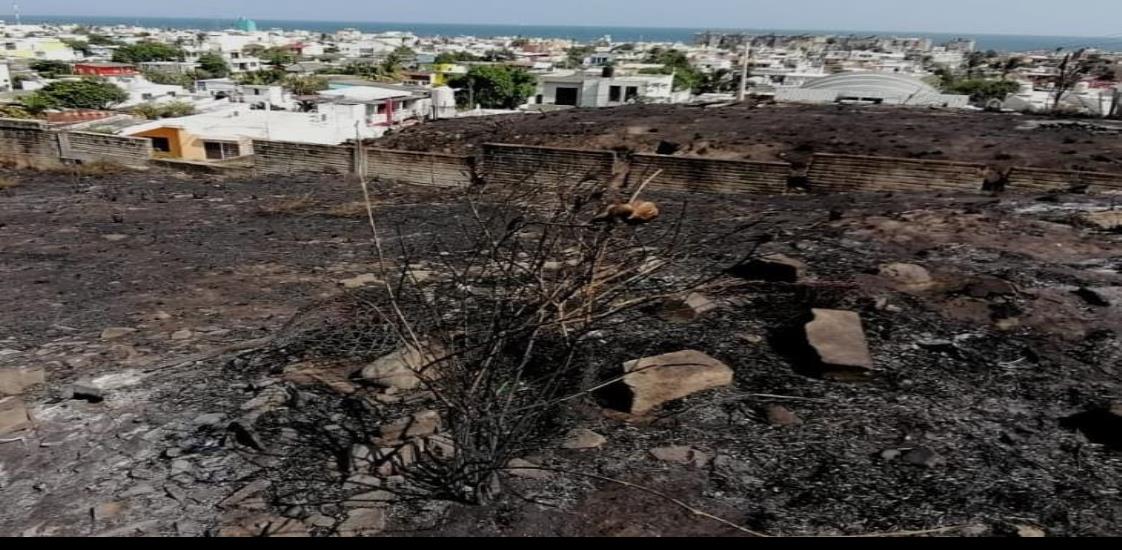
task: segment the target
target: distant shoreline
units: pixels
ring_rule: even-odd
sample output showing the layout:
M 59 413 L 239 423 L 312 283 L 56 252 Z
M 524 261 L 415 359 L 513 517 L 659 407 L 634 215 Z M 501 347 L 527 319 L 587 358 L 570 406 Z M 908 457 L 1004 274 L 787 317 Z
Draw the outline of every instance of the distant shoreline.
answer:
M 928 38 L 937 43 L 962 38 L 975 40 L 979 50 L 988 50 L 1024 52 L 1087 47 L 1108 50 L 1122 51 L 1122 37 L 1041 36 L 987 33 L 947 33 L 892 31 L 856 31 L 809 29 L 727 29 L 696 27 L 663 27 L 478 24 L 402 23 L 271 19 L 257 19 L 258 29 L 265 30 L 273 28 L 329 33 L 346 28 L 353 28 L 366 32 L 410 31 L 422 36 L 474 36 L 482 38 L 501 36 L 517 36 L 592 41 L 608 35 L 616 41 L 674 42 L 692 43 L 695 34 L 701 32 L 741 32 L 795 35 L 887 36 Z M 22 22 L 30 24 L 134 25 L 157 28 L 211 30 L 232 29 L 237 15 L 226 18 L 131 17 L 127 16 L 55 16 L 23 15 Z M 0 17 L 9 24 L 15 20 L 13 14 Z

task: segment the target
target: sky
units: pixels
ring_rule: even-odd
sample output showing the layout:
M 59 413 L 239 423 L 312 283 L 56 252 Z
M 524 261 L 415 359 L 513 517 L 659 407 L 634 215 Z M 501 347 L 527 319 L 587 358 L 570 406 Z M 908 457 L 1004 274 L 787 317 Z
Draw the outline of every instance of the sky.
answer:
M 1075 36 L 1122 36 L 1122 0 L 1080 0 L 1074 3 L 1052 0 L 821 0 L 503 0 L 192 0 L 188 1 L 118 0 L 23 0 L 19 2 L 23 14 L 48 15 L 233 18 L 239 16 L 262 19 L 318 20 L 368 22 L 466 23 L 556 25 L 800 29 L 1029 34 Z

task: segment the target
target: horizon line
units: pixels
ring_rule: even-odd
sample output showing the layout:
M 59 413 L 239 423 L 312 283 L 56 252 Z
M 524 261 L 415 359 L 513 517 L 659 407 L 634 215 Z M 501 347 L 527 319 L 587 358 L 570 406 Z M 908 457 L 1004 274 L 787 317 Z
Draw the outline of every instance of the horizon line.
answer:
M 245 16 L 223 17 L 197 16 L 157 16 L 20 14 L 21 19 L 33 19 L 37 17 L 62 18 L 90 18 L 151 20 L 158 19 L 181 20 L 228 20 L 235 23 L 239 17 L 269 22 L 310 23 L 339 23 L 349 25 L 375 25 L 379 24 L 402 25 L 449 25 L 508 27 L 544 27 L 594 29 L 609 29 L 613 28 L 632 29 L 719 31 L 747 32 L 752 31 L 787 32 L 805 34 L 817 32 L 828 33 L 852 33 L 861 35 L 880 36 L 894 35 L 900 38 L 906 38 L 908 34 L 932 34 L 970 36 L 1009 36 L 1043 38 L 1120 39 L 1117 35 L 1036 34 L 1028 33 L 998 32 L 889 30 L 847 29 L 814 29 L 681 26 L 610 24 L 566 24 L 520 23 L 439 22 L 357 21 L 353 22 L 326 19 L 256 18 Z M 5 14 L 0 17 L 14 16 L 16 14 Z

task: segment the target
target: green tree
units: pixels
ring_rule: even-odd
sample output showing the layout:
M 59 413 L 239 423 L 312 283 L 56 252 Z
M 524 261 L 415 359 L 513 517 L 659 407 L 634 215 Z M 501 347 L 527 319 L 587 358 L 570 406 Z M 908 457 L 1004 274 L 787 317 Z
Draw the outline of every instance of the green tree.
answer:
M 171 45 L 157 42 L 141 42 L 136 44 L 122 46 L 115 50 L 112 58 L 113 62 L 128 63 L 134 63 L 158 61 L 183 61 L 185 57 L 184 51 Z
M 490 50 L 485 53 L 484 59 L 489 62 L 505 62 L 514 61 L 518 56 L 512 51 L 508 49 L 502 49 L 500 50 Z
M 104 46 L 122 45 L 121 42 L 109 36 L 95 33 L 89 33 L 87 36 L 87 41 L 89 45 Z
M 80 80 L 67 80 L 52 82 L 31 96 L 37 98 L 32 105 L 25 103 L 30 111 L 34 107 L 81 109 L 108 109 L 129 99 L 129 94 L 122 89 L 111 83 L 98 79 L 84 79 Z
M 209 78 L 223 78 L 229 75 L 230 71 L 229 66 L 220 54 L 213 53 L 204 53 L 198 57 L 199 70 L 205 72 Z
M 313 95 L 329 88 L 328 81 L 322 77 L 310 76 L 298 76 L 294 77 L 290 77 L 286 80 L 284 85 L 296 95 Z
M 23 97 L 20 100 L 22 108 L 32 115 L 40 115 L 45 111 L 56 107 L 51 100 L 37 92 Z
M 569 49 L 566 54 L 567 55 L 565 63 L 567 68 L 574 68 L 582 66 L 585 58 L 595 52 L 595 48 L 591 46 L 577 46 Z
M 70 65 L 64 62 L 49 60 L 38 60 L 30 63 L 29 68 L 37 73 L 44 78 L 53 79 L 60 76 L 72 74 L 72 69 Z
M 396 76 L 408 65 L 413 63 L 416 58 L 416 54 L 412 49 L 402 46 L 395 49 L 384 58 L 380 66 L 382 74 L 390 76 Z
M 1012 81 L 1004 80 L 972 79 L 957 80 L 943 86 L 944 91 L 955 94 L 968 95 L 974 104 L 984 105 L 993 99 L 1001 101 L 1020 90 L 1020 84 Z
M 145 71 L 143 74 L 146 79 L 156 84 L 169 85 L 176 85 L 186 87 L 193 86 L 195 79 L 192 74 L 167 71 Z
M 534 93 L 536 86 L 536 78 L 525 69 L 503 65 L 486 65 L 472 67 L 466 75 L 454 79 L 451 83 L 452 87 L 468 89 L 468 107 L 479 105 L 486 108 L 512 109 L 524 104 L 527 98 Z
M 132 113 L 147 119 L 172 118 L 182 117 L 191 115 L 195 113 L 195 107 L 190 103 L 183 101 L 170 101 L 172 102 L 160 103 L 149 102 L 139 105 L 132 109 Z
M 453 64 L 461 62 L 468 62 L 479 61 L 482 59 L 468 52 L 442 52 L 436 56 L 434 63 L 439 64 Z
M 705 75 L 693 66 L 685 53 L 678 50 L 670 49 L 655 48 L 649 54 L 646 60 L 647 63 L 654 63 L 664 65 L 661 69 L 642 71 L 648 74 L 674 74 L 674 90 L 690 90 L 696 92 L 700 91 L 705 81 Z
M 88 56 L 92 54 L 90 43 L 84 40 L 70 39 L 62 39 L 62 42 L 76 52 L 77 52 L 84 56 Z

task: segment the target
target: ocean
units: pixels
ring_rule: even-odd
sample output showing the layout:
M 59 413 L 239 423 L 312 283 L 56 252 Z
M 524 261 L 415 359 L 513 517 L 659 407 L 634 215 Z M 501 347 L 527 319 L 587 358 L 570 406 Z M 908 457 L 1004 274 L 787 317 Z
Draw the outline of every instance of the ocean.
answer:
M 258 29 L 304 30 L 329 33 L 346 28 L 353 28 L 366 32 L 407 31 L 421 36 L 528 37 L 569 39 L 579 41 L 591 41 L 607 36 L 618 42 L 639 41 L 692 43 L 695 34 L 706 31 L 825 35 L 892 36 L 930 38 L 938 44 L 958 38 L 975 39 L 979 49 L 1007 52 L 1023 52 L 1081 48 L 1085 47 L 1113 51 L 1122 51 L 1122 37 L 1080 37 L 906 32 L 896 31 L 840 31 L 805 29 L 740 29 L 521 25 L 452 24 L 277 20 L 257 19 Z M 232 28 L 236 18 L 205 19 L 200 18 L 108 17 L 80 16 L 40 16 L 29 15 L 21 17 L 24 23 L 60 24 L 65 23 L 108 26 L 115 25 L 134 25 L 154 28 L 220 30 Z M 14 16 L 1 16 L 5 22 L 14 22 Z

